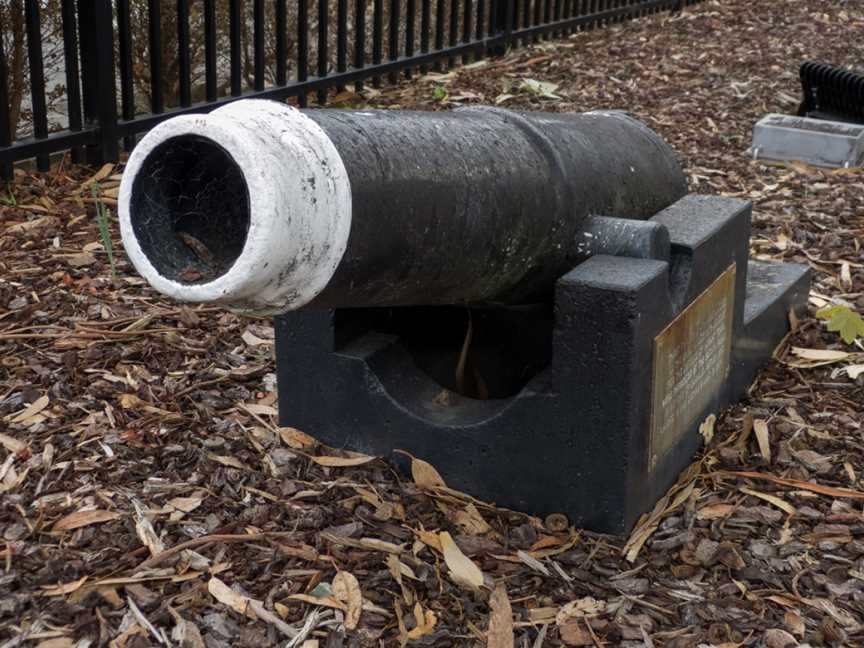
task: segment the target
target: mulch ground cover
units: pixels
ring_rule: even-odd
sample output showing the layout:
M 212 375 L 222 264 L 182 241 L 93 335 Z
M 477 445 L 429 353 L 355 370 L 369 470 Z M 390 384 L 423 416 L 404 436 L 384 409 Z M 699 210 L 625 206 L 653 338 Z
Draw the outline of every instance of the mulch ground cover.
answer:
M 43 174 L 21 172 L 1 196 L 0 240 L 0 645 L 83 646 L 490 646 L 727 646 L 864 645 L 864 446 L 864 346 L 845 343 L 812 314 L 827 303 L 844 303 L 864 312 L 864 172 L 756 163 L 747 154 L 752 124 L 766 112 L 794 112 L 799 96 L 797 64 L 806 57 L 849 65 L 864 62 L 864 5 L 810 0 L 727 0 L 547 41 L 454 71 L 337 99 L 348 105 L 438 109 L 482 103 L 527 110 L 572 111 L 624 107 L 659 131 L 682 156 L 694 191 L 739 196 L 754 201 L 753 256 L 811 264 L 814 274 L 810 318 L 801 320 L 740 405 L 718 414 L 705 451 L 629 537 L 604 536 L 573 528 L 562 515 L 539 519 L 474 500 L 445 487 L 433 467 L 416 460 L 405 477 L 383 461 L 321 447 L 301 431 L 276 426 L 272 325 L 212 308 L 168 303 L 142 283 L 122 254 L 114 217 L 110 217 L 114 274 L 95 213 L 94 192 L 113 211 L 121 168 L 89 169 L 65 165 Z

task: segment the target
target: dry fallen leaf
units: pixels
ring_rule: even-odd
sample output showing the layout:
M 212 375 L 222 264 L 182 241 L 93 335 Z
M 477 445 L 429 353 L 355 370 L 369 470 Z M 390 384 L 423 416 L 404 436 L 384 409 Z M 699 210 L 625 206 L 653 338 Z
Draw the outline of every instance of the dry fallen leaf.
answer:
M 239 614 L 248 616 L 253 619 L 257 619 L 255 613 L 250 605 L 250 598 L 242 595 L 229 588 L 220 578 L 213 576 L 208 583 L 208 591 L 216 600 L 232 609 Z
M 864 492 L 850 489 L 837 488 L 801 480 L 778 477 L 774 475 L 750 471 L 722 471 L 714 474 L 757 479 L 769 481 L 777 484 L 799 489 L 806 490 L 831 497 L 857 499 L 864 499 Z
M 115 163 L 106 163 L 92 176 L 81 185 L 82 188 L 87 187 L 93 183 L 102 181 L 110 175 L 115 167 Z
M 438 551 L 443 554 L 443 548 L 438 534 L 433 531 L 427 531 L 423 529 L 418 530 L 413 530 L 419 541 L 433 549 Z
M 696 517 L 700 520 L 711 520 L 724 518 L 729 516 L 736 509 L 735 505 L 722 503 L 705 506 L 696 511 Z
M 711 413 L 699 427 L 699 432 L 703 439 L 706 446 L 710 444 L 713 439 L 716 420 L 716 415 Z
M 77 590 L 88 580 L 89 576 L 84 576 L 79 580 L 54 586 L 43 586 L 43 596 L 62 596 L 73 592 Z
M 216 455 L 212 453 L 208 453 L 207 458 L 223 465 L 241 470 L 248 471 L 252 470 L 247 465 L 234 457 L 228 456 Z
M 442 477 L 432 465 L 425 461 L 412 457 L 411 460 L 411 467 L 412 479 L 419 487 L 429 489 L 442 488 L 446 488 L 446 484 Z
M 7 419 L 10 423 L 26 423 L 46 408 L 50 401 L 48 395 L 43 395 L 36 400 L 22 411 L 18 413 L 8 416 Z
M 568 603 L 561 607 L 556 615 L 555 621 L 558 626 L 562 626 L 574 618 L 591 617 L 596 616 L 604 612 L 607 607 L 607 602 L 588 596 Z
M 375 551 L 379 551 L 396 554 L 400 554 L 404 551 L 404 547 L 399 545 L 375 538 L 367 538 L 355 539 L 344 536 L 340 536 L 327 532 L 320 532 L 321 539 L 340 545 Z
M 196 624 L 177 615 L 175 618 L 176 624 L 171 633 L 171 638 L 182 648 L 207 648 L 199 629 Z
M 795 635 L 802 638 L 806 632 L 805 622 L 801 615 L 792 610 L 788 610 L 784 615 L 784 621 L 788 629 Z
M 27 444 L 0 432 L 0 443 L 10 452 L 14 454 L 18 454 L 22 452 L 27 448 Z
M 347 610 L 344 623 L 347 630 L 352 630 L 356 629 L 360 619 L 362 608 L 362 595 L 359 584 L 355 576 L 349 572 L 343 571 L 339 571 L 333 579 L 332 584 L 332 590 L 335 597 L 340 601 L 346 604 Z
M 279 618 L 276 614 L 265 608 L 262 601 L 245 596 L 234 591 L 214 575 L 208 583 L 208 590 L 213 597 L 226 606 L 254 620 L 259 619 L 272 625 L 284 635 L 290 638 L 296 637 L 297 631 Z
M 295 449 L 306 450 L 314 447 L 319 443 L 313 437 L 297 429 L 289 427 L 282 427 L 277 429 L 280 436 L 284 443 L 290 447 Z
M 363 455 L 359 456 L 347 457 L 325 456 L 313 456 L 308 458 L 319 465 L 330 467 L 348 467 L 359 466 L 371 462 L 378 457 Z
M 856 354 L 849 353 L 844 351 L 821 349 L 810 349 L 794 347 L 790 350 L 798 357 L 811 362 L 803 366 L 810 367 L 814 367 L 843 361 L 855 357 Z M 793 363 L 792 366 L 798 366 Z
M 437 615 L 430 609 L 424 609 L 420 602 L 417 602 L 414 607 L 414 614 L 416 625 L 412 630 L 407 632 L 406 636 L 409 641 L 413 641 L 432 633 L 437 623 Z
M 779 508 L 791 516 L 796 514 L 796 508 L 792 505 L 779 497 L 744 487 L 739 490 L 744 493 L 761 499 L 770 503 Z
M 200 506 L 203 501 L 202 497 L 175 497 L 168 501 L 166 504 L 178 511 L 185 513 L 191 512 Z
M 850 379 L 855 380 L 860 376 L 864 375 L 864 364 L 855 364 L 844 367 L 844 370 Z
M 502 583 L 498 583 L 492 592 L 489 603 L 490 609 L 489 626 L 487 634 L 487 648 L 513 648 L 515 639 L 514 640 L 512 609 L 505 587 Z
M 44 640 L 35 646 L 35 648 L 74 648 L 78 643 L 70 637 L 62 636 L 64 637 L 56 637 Z
M 660 523 L 665 516 L 669 515 L 690 498 L 695 489 L 695 482 L 694 471 L 698 472 L 698 464 L 692 464 L 690 468 L 681 475 L 679 479 L 657 503 L 650 513 L 643 514 L 637 523 L 622 551 L 628 562 L 634 562 L 644 545 L 657 529 Z
M 767 422 L 761 419 L 754 419 L 753 424 L 753 431 L 756 437 L 760 452 L 766 463 L 771 463 L 771 458 L 770 437 Z
M 463 554 L 448 532 L 444 531 L 438 534 L 445 561 L 450 572 L 451 577 L 455 583 L 472 590 L 478 589 L 483 585 L 484 579 L 483 574 L 476 564 Z
M 149 550 L 151 556 L 155 556 L 161 553 L 165 550 L 165 546 L 160 539 L 149 519 L 139 510 L 136 516 L 136 532 L 143 545 Z
M 88 511 L 80 511 L 69 514 L 58 520 L 52 527 L 53 532 L 67 531 L 94 524 L 102 523 L 118 519 L 123 516 L 120 513 L 103 510 L 90 510 Z
M 465 508 L 454 511 L 452 515 L 452 521 L 456 524 L 466 533 L 470 535 L 481 535 L 489 532 L 492 529 L 482 516 L 477 508 L 473 503 L 469 503 Z

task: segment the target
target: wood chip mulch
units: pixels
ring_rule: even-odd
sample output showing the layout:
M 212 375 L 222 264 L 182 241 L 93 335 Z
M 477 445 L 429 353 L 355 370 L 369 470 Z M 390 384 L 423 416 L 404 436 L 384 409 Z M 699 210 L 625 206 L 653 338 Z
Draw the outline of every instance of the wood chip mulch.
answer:
M 123 256 L 112 216 L 115 277 L 101 241 L 90 187 L 95 174 L 108 208 L 114 207 L 120 168 L 99 170 L 65 166 L 44 174 L 23 172 L 0 194 L 0 646 L 321 646 L 663 646 L 864 646 L 864 370 L 864 345 L 846 344 L 815 317 L 803 320 L 739 405 L 719 414 L 706 450 L 630 537 L 604 536 L 572 528 L 560 515 L 541 520 L 498 508 L 445 489 L 433 467 L 415 460 L 411 477 L 401 475 L 383 461 L 323 448 L 300 431 L 276 427 L 272 325 L 214 309 L 168 303 L 142 283 Z M 740 196 L 754 201 L 753 256 L 808 263 L 815 269 L 811 311 L 837 299 L 864 313 L 864 171 L 827 171 L 804 166 L 752 163 L 747 152 L 753 123 L 766 112 L 794 113 L 800 93 L 796 66 L 805 58 L 850 65 L 864 61 L 864 6 L 858 2 L 807 0 L 723 0 L 540 43 L 445 74 L 431 74 L 394 87 L 339 96 L 346 105 L 441 109 L 486 102 L 523 110 L 575 111 L 625 107 L 659 131 L 684 158 L 693 191 Z M 792 349 L 837 350 L 829 364 Z

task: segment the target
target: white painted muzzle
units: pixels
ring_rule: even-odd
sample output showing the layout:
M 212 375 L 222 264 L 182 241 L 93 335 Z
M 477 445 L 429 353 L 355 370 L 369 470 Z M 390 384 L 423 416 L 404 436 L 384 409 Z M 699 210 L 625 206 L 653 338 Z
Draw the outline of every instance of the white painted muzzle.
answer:
M 137 271 L 158 291 L 181 302 L 217 302 L 244 313 L 271 314 L 296 309 L 309 302 L 327 286 L 345 251 L 351 226 L 351 189 L 345 166 L 332 141 L 314 121 L 285 104 L 263 100 L 240 100 L 208 114 L 180 116 L 157 125 L 137 144 L 125 169 L 119 195 L 119 217 L 124 248 Z

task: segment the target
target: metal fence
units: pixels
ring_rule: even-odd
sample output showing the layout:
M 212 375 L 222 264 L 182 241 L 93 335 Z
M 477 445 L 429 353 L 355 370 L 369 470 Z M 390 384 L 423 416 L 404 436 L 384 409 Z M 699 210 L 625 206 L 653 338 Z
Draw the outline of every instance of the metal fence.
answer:
M 121 148 L 132 149 L 136 136 L 173 115 L 210 110 L 243 96 L 284 100 L 293 97 L 303 107 L 312 93 L 321 105 L 331 93 L 352 84 L 391 82 L 420 70 L 443 69 L 551 35 L 557 36 L 693 4 L 700 0 L 163 0 L 10 0 L 0 43 L 0 174 L 8 178 L 16 161 L 35 158 L 39 170 L 48 170 L 52 154 L 71 150 L 72 160 L 97 164 L 118 159 Z M 56 50 L 62 45 L 62 83 L 57 85 L 65 105 L 64 124 L 49 129 L 49 107 L 46 101 L 45 38 L 43 31 L 49 9 L 58 28 Z M 24 81 L 29 85 L 28 110 L 20 112 L 21 92 L 17 90 L 18 112 L 25 121 L 26 136 L 16 136 L 10 92 L 10 62 L 4 50 L 16 5 L 20 24 L 19 49 L 26 49 Z

